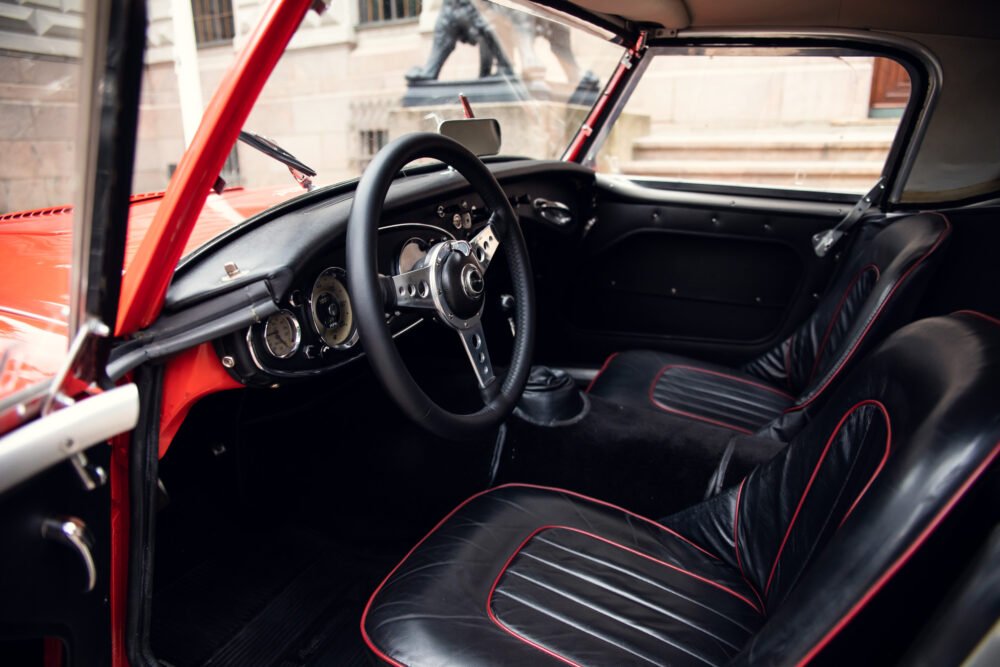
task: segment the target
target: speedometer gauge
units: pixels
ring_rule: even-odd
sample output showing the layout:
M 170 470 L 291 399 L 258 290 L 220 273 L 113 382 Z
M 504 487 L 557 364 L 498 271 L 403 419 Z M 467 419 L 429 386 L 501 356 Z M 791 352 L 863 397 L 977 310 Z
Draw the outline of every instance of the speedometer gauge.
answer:
M 283 310 L 270 316 L 266 321 L 264 328 L 264 341 L 268 352 L 276 358 L 286 359 L 294 355 L 298 349 L 301 341 L 301 330 L 297 318 L 288 310 Z
M 314 284 L 310 299 L 310 307 L 314 328 L 328 346 L 338 349 L 345 349 L 354 345 L 358 338 L 353 318 L 353 313 L 345 282 L 345 272 L 341 268 L 331 267 L 320 273 Z

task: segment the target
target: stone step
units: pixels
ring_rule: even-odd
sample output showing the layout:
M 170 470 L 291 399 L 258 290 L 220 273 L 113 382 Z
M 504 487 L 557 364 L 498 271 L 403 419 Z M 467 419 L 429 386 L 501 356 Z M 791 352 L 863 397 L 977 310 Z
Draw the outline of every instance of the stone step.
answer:
M 660 160 L 636 160 L 618 163 L 617 169 L 621 174 L 702 182 L 732 183 L 759 185 L 787 186 L 845 191 L 865 191 L 881 176 L 882 162 L 862 160 L 716 160 L 686 159 Z
M 633 160 L 738 160 L 811 161 L 818 160 L 883 162 L 892 143 L 894 128 L 875 127 L 851 128 L 841 131 L 750 131 L 712 132 L 679 130 L 640 138 L 633 143 Z

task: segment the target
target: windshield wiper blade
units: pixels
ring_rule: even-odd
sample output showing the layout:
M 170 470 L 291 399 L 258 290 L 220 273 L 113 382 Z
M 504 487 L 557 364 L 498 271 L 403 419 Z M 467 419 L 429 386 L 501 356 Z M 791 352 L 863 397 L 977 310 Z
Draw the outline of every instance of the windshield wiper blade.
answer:
M 238 136 L 239 140 L 287 166 L 294 179 L 304 188 L 310 191 L 313 187 L 312 178 L 316 176 L 317 172 L 306 165 L 289 152 L 270 140 L 254 133 L 241 130 Z

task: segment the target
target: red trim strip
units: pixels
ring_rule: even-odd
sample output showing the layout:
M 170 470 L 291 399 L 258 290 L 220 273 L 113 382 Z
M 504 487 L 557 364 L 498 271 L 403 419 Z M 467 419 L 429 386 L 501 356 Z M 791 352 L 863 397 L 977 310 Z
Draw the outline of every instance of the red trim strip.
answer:
M 692 541 L 673 530 L 653 520 L 610 503 L 592 498 L 569 490 L 533 484 L 511 483 L 487 489 L 472 495 L 457 506 L 443 518 L 419 541 L 415 544 L 388 574 L 384 577 L 370 597 L 364 609 L 360 622 L 361 633 L 364 641 L 371 651 L 384 661 L 397 667 L 404 667 L 401 663 L 388 656 L 373 643 L 365 628 L 367 617 L 374 600 L 389 580 L 421 545 L 445 523 L 461 509 L 479 497 L 501 489 L 510 488 L 527 488 L 563 494 L 619 511 L 641 521 L 648 523 L 682 541 L 714 560 L 719 560 L 718 556 L 714 555 Z
M 920 533 L 911 544 L 870 587 L 864 594 L 832 628 L 807 653 L 796 665 L 799 667 L 812 661 L 847 624 L 851 621 L 884 586 L 908 561 L 947 516 L 953 508 L 988 467 L 1000 452 L 1000 442 L 998 442 L 984 461 L 980 463 L 941 510 L 935 515 L 931 521 Z
M 727 587 L 692 572 L 611 540 L 587 531 L 573 527 L 562 525 L 546 525 L 533 530 L 520 544 L 508 558 L 495 578 L 488 594 L 486 605 L 487 614 L 492 622 L 502 630 L 517 639 L 567 664 L 574 665 L 578 664 L 523 636 L 502 622 L 495 614 L 492 608 L 493 596 L 500 581 L 516 557 L 530 541 L 540 533 L 547 530 L 564 530 L 580 534 L 617 548 L 677 572 L 684 574 L 723 591 L 741 600 L 751 606 L 757 614 L 762 614 L 761 609 L 749 599 Z
M 822 355 L 829 340 L 829 338 L 850 293 L 861 279 L 868 271 L 874 270 L 876 282 L 880 276 L 880 271 L 877 265 L 873 264 L 868 264 L 860 269 L 845 290 L 832 316 L 816 353 L 812 369 L 805 383 L 806 388 L 814 377 L 819 367 Z
M 917 269 L 943 242 L 951 234 L 952 226 L 949 219 L 943 214 L 936 212 L 929 212 L 928 215 L 938 215 L 945 223 L 946 227 L 930 249 L 904 273 L 892 288 L 865 328 L 846 354 L 840 360 L 833 372 L 829 374 L 821 386 L 813 391 L 811 397 L 803 403 L 788 408 L 785 413 L 802 410 L 816 400 L 843 370 L 847 363 L 879 317 L 885 306 L 889 304 L 897 289 L 904 283 L 911 273 Z
M 872 484 L 882 471 L 889 457 L 891 449 L 892 435 L 891 421 L 883 406 L 880 405 L 882 408 L 887 430 L 887 434 L 883 456 L 881 460 L 869 480 L 863 488 L 845 514 L 838 526 L 838 530 L 844 524 L 868 490 Z
M 1000 326 L 1000 320 L 985 314 L 978 311 L 970 310 L 959 310 L 952 314 L 955 315 L 970 315 L 979 318 L 996 325 Z
M 889 435 L 891 439 L 891 429 L 889 415 L 884 405 L 876 400 L 864 400 L 854 405 L 842 416 L 826 443 L 807 483 L 801 495 L 795 510 L 787 528 L 772 565 L 763 593 L 766 597 L 773 581 L 782 553 L 806 498 L 815 480 L 833 442 L 850 416 L 859 409 L 868 405 L 874 405 L 882 412 L 889 430 Z M 867 490 L 867 485 L 862 493 Z
M 619 352 L 615 352 L 607 357 L 595 376 L 588 385 L 585 391 L 585 393 L 589 394 L 595 385 L 597 381 L 606 370 L 614 358 L 618 356 Z
M 674 408 L 658 401 L 655 397 L 655 388 L 663 375 L 672 368 L 680 368 L 715 376 L 733 380 L 771 392 L 794 401 L 795 397 L 781 390 L 756 382 L 728 374 L 687 365 L 675 364 L 670 364 L 663 367 L 654 377 L 648 391 L 648 398 L 652 404 L 662 410 L 679 415 L 743 433 L 748 435 L 754 433 L 751 430 L 719 420 Z

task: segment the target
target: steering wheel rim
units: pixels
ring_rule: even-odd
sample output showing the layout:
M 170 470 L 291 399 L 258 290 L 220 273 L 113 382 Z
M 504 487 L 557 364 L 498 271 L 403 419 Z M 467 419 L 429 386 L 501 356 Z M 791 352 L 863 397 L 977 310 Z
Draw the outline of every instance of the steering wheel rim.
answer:
M 435 133 L 410 133 L 386 145 L 369 164 L 358 184 L 348 221 L 346 258 L 349 292 L 360 337 L 373 371 L 395 402 L 414 421 L 438 435 L 452 439 L 465 439 L 497 426 L 512 413 L 529 375 L 534 338 L 534 290 L 528 252 L 513 208 L 495 178 L 483 162 L 456 141 Z M 404 165 L 421 158 L 434 158 L 456 170 L 482 199 L 491 216 L 486 226 L 470 241 L 441 243 L 431 250 L 428 265 L 421 269 L 420 294 L 415 293 L 416 271 L 389 278 L 379 275 L 377 263 L 378 227 L 388 189 Z M 459 333 L 477 377 L 484 406 L 475 413 L 463 414 L 448 411 L 429 398 L 413 378 L 399 354 L 385 319 L 387 305 L 435 310 L 439 320 Z M 498 245 L 503 245 L 514 291 L 516 328 L 511 363 L 502 382 L 493 373 L 479 318 L 484 300 L 457 303 L 467 297 L 455 294 L 479 268 L 479 279 L 484 281 L 487 265 Z M 461 280 L 447 280 L 454 268 Z M 478 313 L 467 317 L 474 303 L 478 303 Z M 435 285 L 433 291 L 423 289 L 427 284 Z M 463 287 L 468 297 L 475 290 Z

